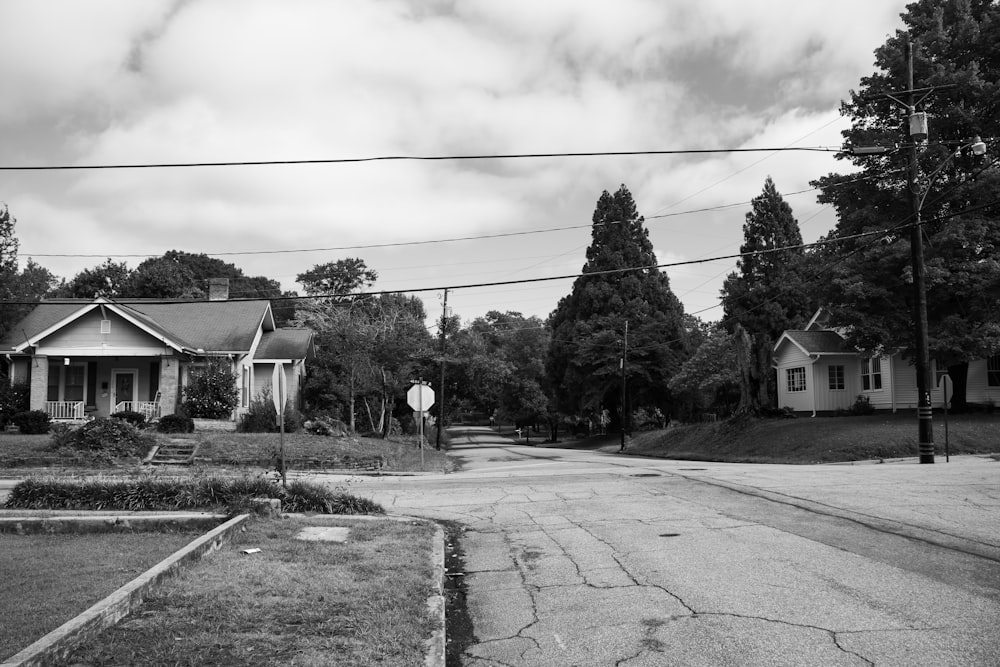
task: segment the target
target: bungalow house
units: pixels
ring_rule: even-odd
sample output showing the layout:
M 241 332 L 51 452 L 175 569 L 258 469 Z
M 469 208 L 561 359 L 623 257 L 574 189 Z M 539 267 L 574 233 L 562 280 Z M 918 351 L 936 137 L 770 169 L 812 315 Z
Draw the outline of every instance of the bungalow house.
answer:
M 239 385 L 239 404 L 230 418 L 235 421 L 249 407 L 251 400 L 272 383 L 275 366 L 282 363 L 289 406 L 297 406 L 306 361 L 313 356 L 313 335 L 309 330 L 276 328 L 268 300 L 228 301 L 228 286 L 223 284 L 222 291 L 212 290 L 208 301 L 182 301 L 98 298 L 91 300 L 68 299 L 44 300 L 0 341 L 0 353 L 5 356 L 11 381 L 30 384 L 30 408 L 45 411 L 55 420 L 80 420 L 127 410 L 141 412 L 151 419 L 176 412 L 181 404 L 182 390 L 195 369 L 206 366 L 210 360 L 223 359 L 231 366 Z
M 827 414 L 850 408 L 863 395 L 876 410 L 916 409 L 918 398 L 915 367 L 898 353 L 864 358 L 858 351 L 847 346 L 844 336 L 838 331 L 824 327 L 816 314 L 804 330 L 789 330 L 784 332 L 774 346 L 773 360 L 777 373 L 779 407 L 789 407 L 798 413 Z M 968 401 L 975 403 L 1000 402 L 1000 355 L 970 362 L 966 388 Z M 946 369 L 938 370 L 933 361 L 931 367 L 933 382 L 931 397 L 933 408 L 944 407 L 945 389 L 941 378 L 948 374 Z

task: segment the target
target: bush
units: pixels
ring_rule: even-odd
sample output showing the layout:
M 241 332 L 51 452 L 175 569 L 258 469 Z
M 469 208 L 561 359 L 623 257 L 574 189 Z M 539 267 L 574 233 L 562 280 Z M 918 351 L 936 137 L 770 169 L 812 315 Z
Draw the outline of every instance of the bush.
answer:
M 168 414 L 160 418 L 156 425 L 157 431 L 163 433 L 192 433 L 194 430 L 194 423 L 193 419 L 181 414 Z
M 189 383 L 183 390 L 184 399 L 182 404 L 186 413 L 193 418 L 219 419 L 228 417 L 238 404 L 239 392 L 236 383 L 237 379 L 228 362 L 223 360 L 212 360 L 207 368 L 192 370 Z
M 110 415 L 111 418 L 123 420 L 141 429 L 145 424 L 146 420 L 146 416 L 141 413 L 133 411 L 119 411 L 121 412 L 116 412 Z
M 133 425 L 123 420 L 111 418 L 99 418 L 86 423 L 76 430 L 70 446 L 78 450 L 100 453 L 113 457 L 142 456 L 148 448 L 149 440 Z
M 30 385 L 24 382 L 10 383 L 6 375 L 0 373 L 0 429 L 12 422 L 13 417 L 19 413 L 30 411 Z
M 280 430 L 270 388 L 265 386 L 257 396 L 250 403 L 246 412 L 241 415 L 237 430 L 241 432 L 252 433 L 278 432 Z M 284 414 L 284 424 L 285 432 L 291 433 L 300 429 L 302 425 L 302 415 L 292 407 L 286 407 Z
M 12 509 L 78 509 L 142 511 L 227 508 L 231 511 L 248 509 L 252 498 L 277 498 L 281 500 L 283 511 L 349 514 L 384 514 L 384 509 L 373 501 L 330 489 L 319 484 L 297 481 L 284 488 L 277 483 L 263 477 L 243 478 L 209 477 L 195 480 L 160 480 L 153 478 L 126 480 L 117 479 L 67 480 L 63 478 L 30 478 L 19 483 L 12 489 L 5 507 Z
M 43 434 L 48 433 L 51 427 L 51 420 L 49 416 L 46 412 L 39 410 L 31 410 L 13 415 L 11 421 L 19 427 L 22 434 Z

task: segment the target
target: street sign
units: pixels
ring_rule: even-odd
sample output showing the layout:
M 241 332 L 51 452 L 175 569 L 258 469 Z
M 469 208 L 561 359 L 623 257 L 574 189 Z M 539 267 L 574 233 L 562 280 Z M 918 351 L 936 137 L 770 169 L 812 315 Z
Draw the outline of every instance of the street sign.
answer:
M 435 398 L 434 390 L 427 384 L 413 384 L 407 393 L 407 404 L 414 410 L 420 412 L 426 411 L 433 406 Z
M 272 396 L 276 412 L 279 417 L 283 415 L 286 402 L 286 380 L 283 365 L 282 363 L 275 363 L 272 378 Z

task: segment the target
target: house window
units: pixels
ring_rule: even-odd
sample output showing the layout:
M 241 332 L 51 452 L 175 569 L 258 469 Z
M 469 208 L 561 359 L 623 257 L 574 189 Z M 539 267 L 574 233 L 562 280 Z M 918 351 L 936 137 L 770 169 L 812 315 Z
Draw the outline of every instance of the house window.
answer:
M 74 363 L 69 365 L 50 365 L 48 374 L 47 401 L 84 401 L 86 396 L 86 365 L 82 363 Z
M 882 389 L 881 357 L 874 357 L 869 359 L 863 359 L 861 365 L 861 371 L 862 387 L 864 391 L 874 391 Z
M 841 365 L 832 365 L 828 367 L 829 389 L 833 391 L 845 389 L 845 366 Z
M 806 390 L 806 384 L 805 367 L 786 368 L 786 372 L 787 392 L 801 392 Z
M 250 394 L 251 378 L 250 367 L 246 366 L 243 366 L 242 371 L 241 398 L 241 407 L 248 408 L 250 404 Z
M 991 387 L 1000 387 L 1000 355 L 994 355 L 987 358 L 987 384 Z

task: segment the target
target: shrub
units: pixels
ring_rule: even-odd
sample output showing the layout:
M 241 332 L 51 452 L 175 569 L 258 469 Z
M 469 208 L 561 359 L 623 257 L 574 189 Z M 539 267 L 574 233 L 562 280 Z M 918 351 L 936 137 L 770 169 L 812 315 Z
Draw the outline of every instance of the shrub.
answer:
M 231 479 L 223 477 L 210 477 L 194 480 L 161 480 L 147 477 L 142 479 L 95 479 L 80 481 L 61 478 L 30 478 L 18 483 L 11 491 L 5 507 L 12 509 L 114 509 L 132 511 L 199 509 L 226 507 L 231 511 L 248 509 L 252 498 L 279 498 L 282 502 L 283 511 L 352 514 L 384 514 L 384 509 L 373 501 L 330 489 L 318 484 L 298 481 L 290 483 L 287 489 L 264 477 Z
M 145 424 L 146 420 L 146 416 L 141 413 L 133 411 L 121 411 L 111 414 L 110 417 L 113 418 L 123 420 L 141 429 Z
M 30 411 L 30 385 L 24 382 L 9 383 L 7 375 L 0 373 L 0 428 L 5 427 L 7 423 L 11 423 L 13 418 L 17 413 Z
M 245 413 L 242 414 L 238 427 L 238 431 L 259 433 L 268 432 L 274 432 L 279 430 L 274 406 L 270 389 L 265 386 L 250 403 Z
M 252 433 L 278 432 L 280 428 L 277 419 L 270 388 L 265 386 L 257 396 L 250 403 L 246 412 L 242 413 L 238 426 L 238 431 Z M 299 430 L 302 425 L 302 415 L 292 407 L 286 407 L 284 414 L 284 425 L 285 431 L 290 433 Z
M 160 418 L 156 427 L 158 432 L 165 433 L 192 433 L 194 430 L 194 423 L 193 419 L 185 415 L 175 413 L 166 415 Z
M 236 383 L 237 379 L 228 362 L 223 360 L 212 360 L 206 368 L 192 370 L 189 383 L 183 390 L 183 406 L 189 417 L 215 419 L 228 417 L 237 405 L 239 395 Z
M 136 427 L 126 421 L 110 418 L 99 418 L 86 423 L 76 430 L 71 445 L 75 449 L 106 454 L 113 457 L 134 456 L 142 456 L 148 447 L 149 442 Z
M 24 412 L 19 412 L 12 417 L 11 421 L 19 427 L 22 434 L 43 434 L 48 433 L 51 427 L 51 420 L 49 416 L 46 412 L 39 410 L 32 410 Z
M 851 413 L 855 415 L 869 415 L 875 413 L 875 408 L 871 405 L 869 397 L 862 394 L 857 396 L 855 401 L 851 409 Z

